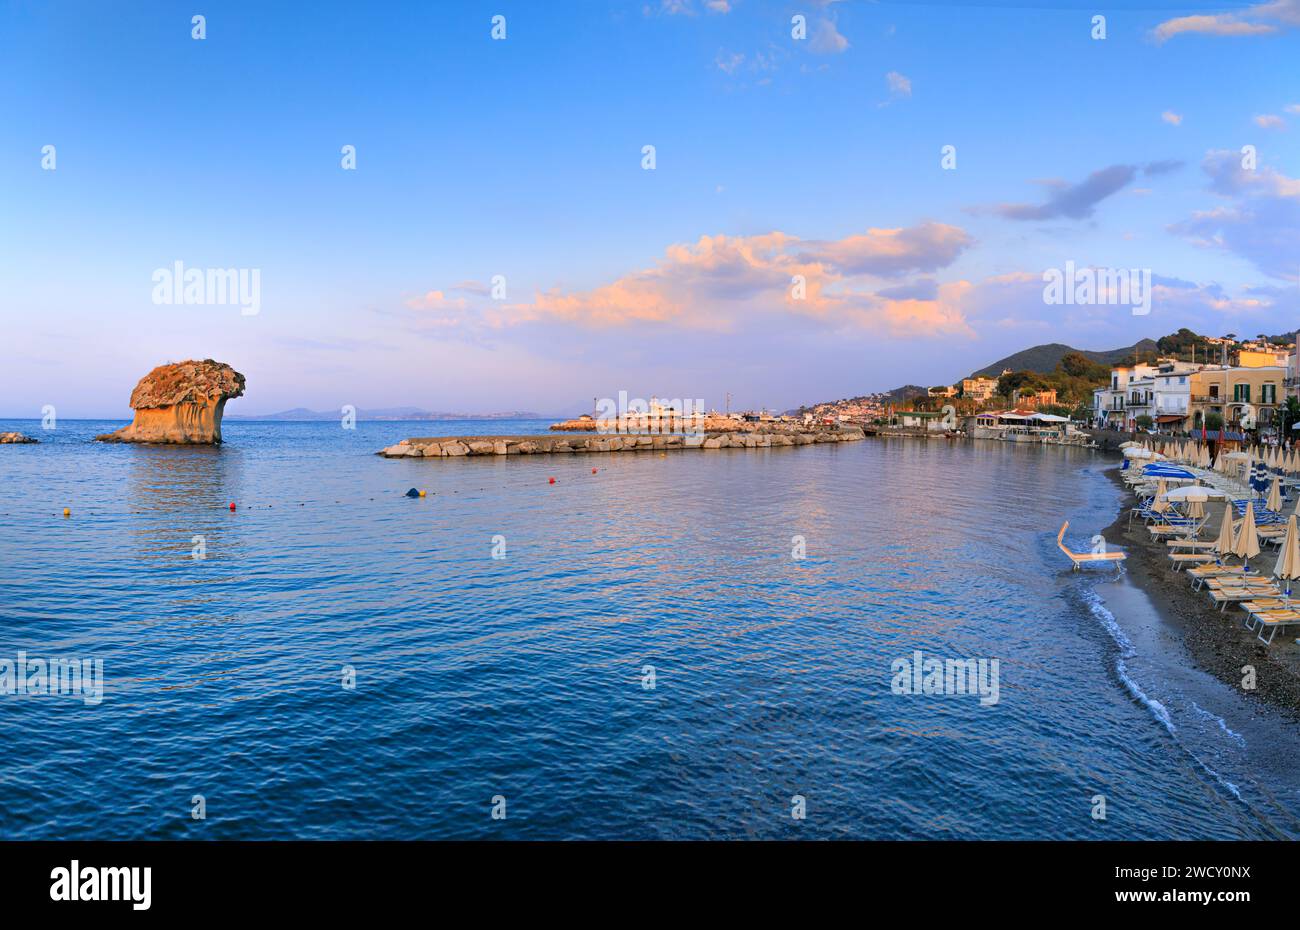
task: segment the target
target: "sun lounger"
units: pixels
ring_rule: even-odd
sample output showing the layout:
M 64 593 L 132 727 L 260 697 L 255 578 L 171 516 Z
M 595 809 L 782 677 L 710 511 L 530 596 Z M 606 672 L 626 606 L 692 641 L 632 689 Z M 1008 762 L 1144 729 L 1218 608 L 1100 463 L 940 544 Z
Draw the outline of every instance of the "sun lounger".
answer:
M 1258 639 L 1266 644 L 1270 645 L 1278 628 L 1293 625 L 1300 625 L 1300 611 L 1289 609 L 1277 609 L 1279 610 L 1257 612 L 1249 615 L 1251 620 L 1258 628 L 1251 626 L 1247 628 L 1256 629 Z M 1263 635 L 1264 629 L 1268 629 L 1269 633 L 1267 640 Z
M 1216 554 L 1212 553 L 1181 553 L 1171 552 L 1168 557 L 1173 565 L 1175 571 L 1179 570 L 1183 565 L 1192 564 L 1204 564 L 1208 562 L 1214 562 L 1217 558 Z
M 1229 603 L 1247 602 L 1259 599 L 1266 599 L 1282 593 L 1274 588 L 1248 586 L 1237 588 L 1226 586 L 1222 588 L 1211 590 L 1211 597 L 1214 603 L 1220 605 L 1220 612 L 1225 612 Z
M 1166 544 L 1171 550 L 1185 549 L 1203 551 L 1212 550 L 1218 544 L 1214 541 L 1208 540 L 1180 539 L 1167 539 Z
M 1240 566 L 1230 566 L 1216 563 L 1199 566 L 1187 570 L 1186 574 L 1192 578 L 1194 589 L 1198 589 L 1204 585 L 1207 580 L 1231 576 L 1246 576 L 1245 570 Z
M 1066 547 L 1063 541 L 1064 534 L 1069 525 L 1066 520 L 1059 531 L 1057 540 L 1058 546 L 1073 562 L 1073 570 L 1079 570 L 1081 565 L 1100 562 L 1119 562 L 1126 558 L 1125 553 L 1117 551 L 1112 551 L 1081 553 L 1077 553 Z

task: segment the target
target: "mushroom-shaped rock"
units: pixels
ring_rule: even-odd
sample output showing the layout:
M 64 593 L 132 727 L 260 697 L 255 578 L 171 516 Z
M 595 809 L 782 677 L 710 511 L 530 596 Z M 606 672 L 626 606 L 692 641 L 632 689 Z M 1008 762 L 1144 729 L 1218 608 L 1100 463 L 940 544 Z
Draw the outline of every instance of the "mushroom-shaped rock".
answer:
M 133 423 L 116 431 L 96 437 L 101 441 L 188 444 L 218 444 L 222 442 L 221 423 L 225 402 L 244 393 L 245 377 L 226 364 L 207 359 L 200 361 L 192 360 L 158 366 L 138 382 L 131 395 L 130 404 L 134 412 Z

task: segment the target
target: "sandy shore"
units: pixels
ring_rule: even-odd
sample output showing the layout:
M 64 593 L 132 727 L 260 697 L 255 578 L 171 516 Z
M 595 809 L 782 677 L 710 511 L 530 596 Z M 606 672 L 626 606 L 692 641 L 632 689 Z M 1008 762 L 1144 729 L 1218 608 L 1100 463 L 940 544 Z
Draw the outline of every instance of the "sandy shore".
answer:
M 1205 592 L 1193 590 L 1190 578 L 1182 571 L 1174 572 L 1168 558 L 1168 548 L 1163 540 L 1154 540 L 1140 519 L 1129 523 L 1129 508 L 1136 503 L 1135 496 L 1122 484 L 1118 466 L 1106 473 L 1124 492 L 1124 506 L 1115 522 L 1102 532 L 1107 541 L 1122 548 L 1129 554 L 1124 566 L 1134 584 L 1147 593 L 1165 623 L 1178 630 L 1196 664 L 1236 690 L 1281 709 L 1300 721 L 1300 648 L 1295 627 L 1277 633 L 1271 646 L 1265 646 L 1243 623 L 1244 613 L 1232 604 L 1221 614 Z M 1215 539 L 1222 517 L 1223 501 L 1211 501 L 1207 506 L 1212 517 L 1200 538 Z M 1277 558 L 1271 546 L 1253 563 L 1267 577 Z M 1252 692 L 1241 688 L 1245 665 L 1253 665 L 1256 671 L 1256 689 Z

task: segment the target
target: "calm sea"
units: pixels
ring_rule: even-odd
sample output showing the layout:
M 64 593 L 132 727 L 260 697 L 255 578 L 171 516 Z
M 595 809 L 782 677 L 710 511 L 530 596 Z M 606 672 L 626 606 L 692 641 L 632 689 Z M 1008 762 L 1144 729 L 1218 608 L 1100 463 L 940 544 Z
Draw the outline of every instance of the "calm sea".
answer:
M 1096 452 L 987 443 L 883 441 L 770 450 L 423 461 L 385 460 L 373 452 L 407 435 L 544 431 L 545 422 L 300 424 L 227 421 L 221 449 L 101 445 L 87 440 L 117 423 L 7 421 L 43 443 L 0 450 L 0 657 L 102 659 L 104 696 L 96 705 L 74 695 L 1 695 L 0 837 L 9 838 L 1226 838 L 1300 836 L 1300 753 L 1295 726 L 1194 670 L 1143 594 L 1112 568 L 1072 575 L 1053 539 L 1064 518 L 1077 547 L 1115 518 L 1119 498 Z M 998 659 L 998 703 L 970 695 L 895 695 L 892 662 L 923 657 Z

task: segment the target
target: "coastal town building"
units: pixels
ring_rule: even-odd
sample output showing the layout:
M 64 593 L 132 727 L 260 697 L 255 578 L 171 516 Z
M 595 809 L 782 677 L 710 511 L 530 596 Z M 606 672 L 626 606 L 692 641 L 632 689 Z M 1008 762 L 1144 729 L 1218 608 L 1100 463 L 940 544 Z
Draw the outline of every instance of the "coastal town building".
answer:
M 1131 431 L 1134 427 L 1133 420 L 1137 414 L 1129 415 L 1130 403 L 1130 384 L 1134 381 L 1142 382 L 1152 378 L 1158 370 L 1156 366 L 1146 363 L 1138 363 L 1132 366 L 1115 366 L 1111 373 L 1111 383 L 1109 387 L 1094 390 L 1093 407 L 1094 420 L 1099 427 Z M 1145 391 L 1135 393 L 1135 407 L 1145 407 Z
M 1130 366 L 1115 366 L 1112 370 L 1110 387 L 1093 390 L 1093 420 L 1100 427 L 1131 431 L 1136 429 L 1138 417 L 1149 417 L 1153 425 L 1166 429 L 1183 429 L 1189 413 L 1192 390 L 1190 376 L 1202 366 L 1169 359 L 1160 359 L 1155 364 L 1141 363 Z
M 1191 376 L 1188 427 L 1199 430 L 1209 413 L 1220 415 L 1229 430 L 1270 429 L 1275 422 L 1278 407 L 1283 401 L 1285 380 L 1289 369 L 1284 365 L 1204 368 Z
M 1020 402 L 1032 409 L 1037 409 L 1044 406 L 1053 405 L 1057 404 L 1057 391 L 1054 389 L 1046 389 L 1044 390 L 1039 390 L 1029 394 L 1021 394 L 1019 398 Z
M 973 400 L 978 404 L 987 403 L 997 392 L 998 378 L 976 377 L 961 380 L 960 391 L 962 397 Z

